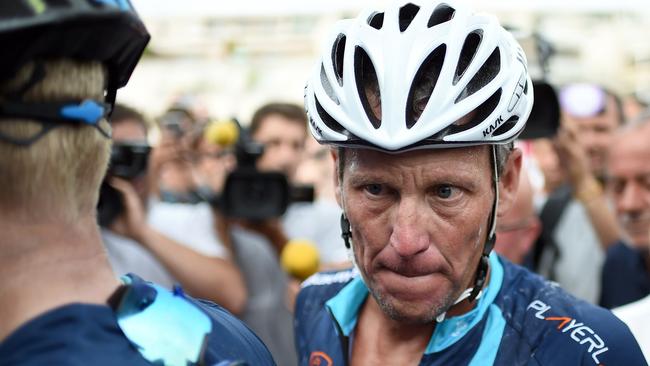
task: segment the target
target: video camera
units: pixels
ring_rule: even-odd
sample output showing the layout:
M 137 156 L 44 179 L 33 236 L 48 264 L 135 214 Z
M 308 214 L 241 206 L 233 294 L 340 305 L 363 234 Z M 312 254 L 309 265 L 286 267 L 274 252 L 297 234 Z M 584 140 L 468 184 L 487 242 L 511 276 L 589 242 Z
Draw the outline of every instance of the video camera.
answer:
M 546 138 L 555 136 L 559 127 L 560 115 L 560 108 L 559 99 L 554 87 L 546 81 L 549 68 L 549 64 L 550 60 L 555 53 L 554 46 L 539 33 L 522 31 L 515 28 L 508 28 L 521 45 L 527 57 L 528 61 L 529 73 L 533 81 L 534 103 L 525 128 L 518 139 L 531 139 Z
M 100 195 L 98 205 L 98 221 L 100 226 L 107 227 L 123 212 L 124 208 L 120 192 L 108 184 L 107 180 L 111 177 L 117 177 L 128 180 L 136 178 L 146 173 L 148 162 L 149 154 L 151 150 L 150 146 L 143 144 L 113 143 L 111 150 L 111 154 L 109 166 L 107 174 L 100 188 Z
M 208 200 L 212 205 L 229 217 L 258 221 L 282 216 L 291 202 L 312 202 L 314 198 L 314 186 L 295 186 L 290 184 L 287 177 L 283 173 L 277 172 L 261 172 L 256 167 L 256 162 L 264 154 L 264 145 L 252 140 L 247 131 L 235 120 L 217 123 L 233 123 L 238 132 L 235 136 L 234 150 L 238 167 L 227 176 L 223 192 L 219 197 L 214 197 Z M 218 134 L 212 134 L 211 142 L 220 141 L 220 145 L 225 145 Z
M 525 128 L 520 135 L 519 139 L 527 139 L 550 138 L 556 135 L 559 127 L 560 117 L 560 106 L 557 94 L 553 86 L 546 82 L 541 80 L 533 80 L 534 103 Z

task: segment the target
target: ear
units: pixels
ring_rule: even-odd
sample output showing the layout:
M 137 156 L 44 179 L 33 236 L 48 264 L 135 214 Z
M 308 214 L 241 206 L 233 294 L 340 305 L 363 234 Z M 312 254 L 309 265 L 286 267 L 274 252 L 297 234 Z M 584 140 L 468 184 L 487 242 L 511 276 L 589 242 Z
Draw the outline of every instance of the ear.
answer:
M 499 199 L 497 216 L 503 216 L 511 207 L 516 198 L 519 185 L 519 180 L 522 162 L 522 151 L 516 147 L 510 154 L 507 160 L 502 174 L 499 180 Z
M 338 160 L 339 158 L 338 153 L 336 149 L 332 148 L 330 151 L 334 168 L 333 181 L 334 179 L 334 191 L 336 200 L 339 206 L 342 207 L 341 192 L 341 183 L 339 180 L 340 173 L 339 172 L 339 164 Z

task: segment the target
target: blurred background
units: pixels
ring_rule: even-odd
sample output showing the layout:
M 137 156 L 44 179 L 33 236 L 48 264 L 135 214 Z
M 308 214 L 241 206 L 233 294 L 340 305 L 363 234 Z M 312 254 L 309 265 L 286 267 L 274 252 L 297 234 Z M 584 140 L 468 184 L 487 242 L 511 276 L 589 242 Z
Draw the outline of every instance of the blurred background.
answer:
M 200 115 L 216 118 L 237 117 L 246 125 L 256 107 L 272 100 L 280 100 L 301 103 L 304 84 L 326 31 L 337 19 L 354 16 L 369 3 L 378 4 L 386 1 L 308 1 L 286 0 L 273 1 L 241 0 L 233 2 L 198 0 L 132 0 L 150 30 L 152 39 L 145 56 L 136 70 L 128 86 L 119 93 L 118 100 L 141 110 L 151 117 L 159 116 L 174 102 L 188 105 Z M 571 2 L 555 0 L 508 1 L 504 0 L 471 1 L 473 8 L 497 14 L 502 23 L 516 30 L 529 58 L 533 76 L 539 78 L 544 74 L 552 85 L 583 81 L 599 83 L 625 97 L 634 96 L 644 102 L 650 101 L 650 44 L 647 39 L 650 28 L 650 4 L 642 0 L 614 1 L 608 0 Z

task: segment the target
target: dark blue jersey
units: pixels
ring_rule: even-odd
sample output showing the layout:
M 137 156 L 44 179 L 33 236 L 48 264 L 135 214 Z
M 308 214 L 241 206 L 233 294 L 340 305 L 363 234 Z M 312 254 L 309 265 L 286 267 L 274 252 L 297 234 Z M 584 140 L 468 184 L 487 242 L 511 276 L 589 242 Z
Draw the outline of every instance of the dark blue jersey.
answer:
M 87 366 L 113 366 L 118 365 L 139 366 L 151 365 L 138 350 L 137 342 L 128 338 L 118 323 L 118 319 L 113 309 L 107 305 L 69 304 L 49 311 L 24 324 L 6 338 L 0 345 L 0 366 L 40 366 L 44 365 Z M 211 366 L 236 364 L 243 361 L 247 365 L 275 365 L 269 352 L 260 340 L 241 322 L 221 307 L 211 303 L 183 296 L 190 306 L 194 307 L 208 316 L 211 330 L 204 342 L 196 345 L 202 352 L 202 365 Z M 183 336 L 185 329 L 174 330 L 173 326 L 167 334 L 147 334 L 155 343 L 161 339 L 173 343 Z M 129 275 L 133 286 L 147 286 L 145 282 L 135 276 Z M 183 328 L 191 327 L 183 316 L 180 320 Z M 177 324 L 176 320 L 169 318 L 159 318 L 170 324 Z
M 500 259 L 495 253 L 490 258 L 490 281 L 473 310 L 463 315 L 446 319 L 437 325 L 419 364 L 421 365 L 590 365 L 647 365 L 636 341 L 627 327 L 610 312 L 572 297 L 557 286 L 522 268 Z M 297 299 L 296 312 L 296 344 L 301 365 L 347 365 L 358 313 L 368 295 L 368 289 L 356 271 L 349 270 L 339 272 L 317 274 L 306 281 Z
M 607 308 L 613 308 L 628 304 L 646 297 L 650 292 L 650 269 L 648 269 L 646 259 L 647 252 L 636 249 L 622 242 L 618 242 L 608 248 L 605 261 L 602 272 L 602 285 L 600 301 L 600 305 Z

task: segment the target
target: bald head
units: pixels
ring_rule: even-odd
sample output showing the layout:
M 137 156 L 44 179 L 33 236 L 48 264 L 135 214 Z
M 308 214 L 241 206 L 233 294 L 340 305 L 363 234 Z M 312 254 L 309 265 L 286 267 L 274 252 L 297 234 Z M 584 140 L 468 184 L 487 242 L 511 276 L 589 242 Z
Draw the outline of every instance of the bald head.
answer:
M 617 217 L 625 232 L 628 241 L 636 247 L 641 248 L 650 248 L 650 163 L 650 114 L 645 114 L 643 118 L 617 131 L 613 139 L 607 163 L 607 191 L 615 206 Z
M 533 199 L 534 192 L 530 180 L 526 171 L 522 169 L 522 174 L 520 174 L 519 185 L 515 199 L 510 209 L 503 215 L 497 218 L 497 235 L 495 251 L 515 263 L 521 264 L 540 234 L 541 228 L 541 224 L 534 210 Z

